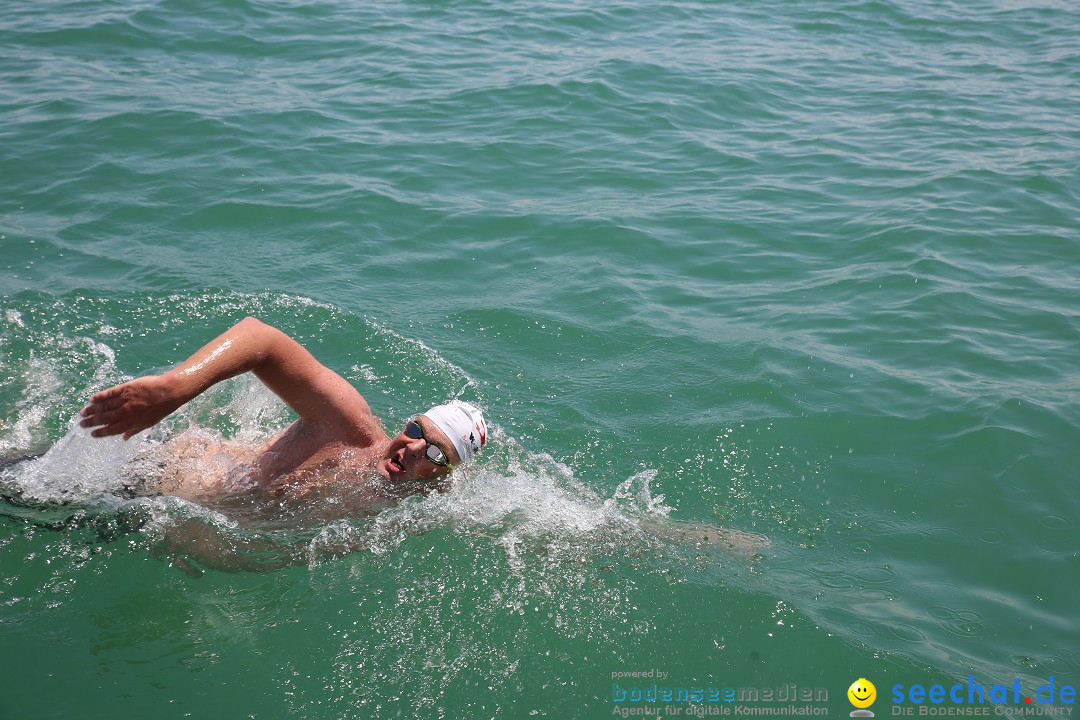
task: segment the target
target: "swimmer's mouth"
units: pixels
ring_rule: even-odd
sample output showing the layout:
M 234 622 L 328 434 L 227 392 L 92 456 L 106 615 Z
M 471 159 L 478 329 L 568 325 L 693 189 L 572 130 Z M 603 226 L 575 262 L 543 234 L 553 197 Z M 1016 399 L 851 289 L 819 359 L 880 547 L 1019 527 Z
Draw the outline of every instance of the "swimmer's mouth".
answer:
M 394 458 L 390 458 L 387 462 L 387 468 L 392 472 L 396 474 L 404 471 L 404 467 L 398 459 Z

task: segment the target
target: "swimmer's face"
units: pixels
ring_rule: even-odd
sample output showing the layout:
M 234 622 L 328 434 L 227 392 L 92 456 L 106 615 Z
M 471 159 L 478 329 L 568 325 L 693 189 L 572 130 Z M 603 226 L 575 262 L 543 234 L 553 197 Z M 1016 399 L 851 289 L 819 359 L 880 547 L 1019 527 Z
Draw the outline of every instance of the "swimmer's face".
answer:
M 412 438 L 403 430 L 392 439 L 387 449 L 377 464 L 376 469 L 380 474 L 392 481 L 413 481 L 433 480 L 448 476 L 451 467 L 441 466 L 431 461 L 426 454 L 429 443 L 441 449 L 452 465 L 458 465 L 460 459 L 450 439 L 423 415 L 415 420 L 423 432 L 423 437 Z

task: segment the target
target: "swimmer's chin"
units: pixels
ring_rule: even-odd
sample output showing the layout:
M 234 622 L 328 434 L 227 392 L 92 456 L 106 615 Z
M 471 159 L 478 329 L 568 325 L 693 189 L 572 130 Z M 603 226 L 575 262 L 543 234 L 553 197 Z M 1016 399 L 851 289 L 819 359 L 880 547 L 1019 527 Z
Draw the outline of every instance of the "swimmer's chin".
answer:
M 379 460 L 375 467 L 375 472 L 385 480 L 401 480 L 405 474 L 404 468 L 391 458 L 384 457 Z

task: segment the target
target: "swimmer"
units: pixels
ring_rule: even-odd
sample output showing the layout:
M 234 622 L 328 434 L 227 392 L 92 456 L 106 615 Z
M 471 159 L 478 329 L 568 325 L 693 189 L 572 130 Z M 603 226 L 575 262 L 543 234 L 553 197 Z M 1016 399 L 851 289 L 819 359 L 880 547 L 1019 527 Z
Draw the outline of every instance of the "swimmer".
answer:
M 171 479 L 158 486 L 157 491 L 199 501 L 230 492 L 260 490 L 275 498 L 302 499 L 320 491 L 340 492 L 342 483 L 380 487 L 380 495 L 398 498 L 448 489 L 450 470 L 472 460 L 486 443 L 487 430 L 481 410 L 461 400 L 435 406 L 407 423 L 397 435 L 389 437 L 361 394 L 345 379 L 316 360 L 312 354 L 285 333 L 249 316 L 219 336 L 178 366 L 160 375 L 141 377 L 94 394 L 81 412 L 80 424 L 95 437 L 122 435 L 125 440 L 151 427 L 217 383 L 250 371 L 300 417 L 258 450 L 211 438 L 187 435 L 171 442 L 172 461 L 160 463 L 171 468 Z M 190 461 L 210 458 L 221 461 L 192 467 Z M 221 467 L 218 473 L 206 471 L 206 467 Z
M 471 461 L 485 445 L 488 433 L 481 410 L 460 400 L 434 407 L 408 422 L 396 436 L 389 437 L 361 394 L 341 376 L 319 363 L 305 348 L 281 331 L 250 317 L 238 323 L 176 367 L 160 375 L 138 378 L 94 394 L 81 413 L 80 425 L 97 437 L 121 435 L 125 440 L 153 426 L 191 400 L 221 381 L 250 371 L 300 417 L 258 449 L 198 431 L 189 431 L 152 450 L 138 468 L 153 466 L 157 479 L 131 494 L 167 494 L 230 512 L 250 510 L 247 500 L 260 494 L 273 501 L 265 510 L 280 510 L 280 500 L 303 508 L 304 517 L 332 520 L 395 502 L 407 496 L 448 490 L 450 470 Z M 307 543 L 284 548 L 262 537 L 250 541 L 221 533 L 197 517 L 168 528 L 164 541 L 166 550 L 183 554 L 172 558 L 179 566 L 195 573 L 183 557 L 223 570 L 264 570 L 307 561 Z M 669 522 L 642 522 L 646 532 L 698 547 L 720 545 L 752 554 L 768 546 L 767 538 L 711 526 Z M 344 553 L 355 547 L 343 546 L 332 551 Z M 273 550 L 269 561 L 258 554 Z

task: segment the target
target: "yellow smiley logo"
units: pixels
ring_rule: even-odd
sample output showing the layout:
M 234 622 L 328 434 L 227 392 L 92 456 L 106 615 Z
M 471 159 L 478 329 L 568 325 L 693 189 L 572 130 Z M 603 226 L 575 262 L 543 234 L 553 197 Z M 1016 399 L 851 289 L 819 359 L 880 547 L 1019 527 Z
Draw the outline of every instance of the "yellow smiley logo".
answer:
M 853 706 L 860 709 L 864 709 L 873 704 L 876 698 L 876 689 L 874 685 L 864 678 L 860 678 L 851 685 L 848 690 L 848 697 Z

